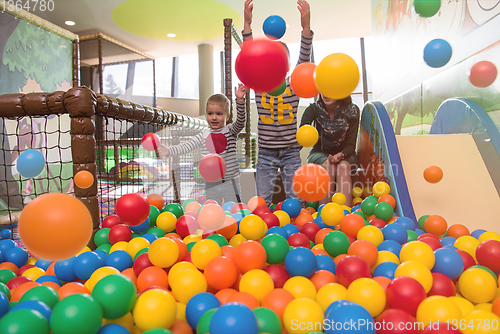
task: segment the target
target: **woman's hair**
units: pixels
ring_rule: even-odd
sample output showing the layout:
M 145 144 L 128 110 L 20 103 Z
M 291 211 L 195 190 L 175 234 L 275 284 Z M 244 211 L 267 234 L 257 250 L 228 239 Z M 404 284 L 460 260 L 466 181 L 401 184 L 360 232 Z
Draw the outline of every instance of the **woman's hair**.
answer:
M 346 107 L 352 103 L 352 99 L 350 95 L 349 96 L 343 99 L 337 100 L 338 102 L 338 106 L 342 109 L 344 110 Z M 325 105 L 321 94 L 319 94 L 318 97 L 318 104 L 324 109 L 325 109 Z
M 212 95 L 207 99 L 206 104 L 208 107 L 208 104 L 212 103 L 220 105 L 223 109 L 226 114 L 229 114 L 230 110 L 230 102 L 228 98 L 225 95 L 221 94 L 216 94 Z

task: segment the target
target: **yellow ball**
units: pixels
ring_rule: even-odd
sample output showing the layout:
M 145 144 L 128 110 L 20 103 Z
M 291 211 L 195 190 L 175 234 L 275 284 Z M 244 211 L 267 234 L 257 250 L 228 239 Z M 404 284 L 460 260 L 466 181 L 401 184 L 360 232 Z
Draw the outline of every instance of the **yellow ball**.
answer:
M 165 232 L 167 233 L 172 232 L 175 228 L 177 220 L 177 218 L 172 212 L 166 211 L 159 214 L 156 220 L 156 226 L 161 229 Z
M 288 291 L 296 298 L 308 298 L 314 300 L 316 299 L 316 295 L 317 293 L 315 285 L 308 279 L 304 277 L 300 276 L 295 276 L 288 279 L 283 286 L 283 290 L 284 289 Z
M 423 264 L 419 262 L 415 261 L 407 261 L 398 266 L 395 272 L 395 277 L 406 276 L 411 277 L 415 279 L 421 283 L 427 293 L 431 290 L 433 283 L 433 277 L 431 271 Z
M 363 193 L 363 189 L 360 187 L 353 187 L 352 192 L 352 196 L 355 198 L 359 198 L 361 197 Z
M 207 291 L 207 283 L 205 278 L 203 274 L 198 270 L 187 269 L 178 273 L 173 280 L 171 288 L 172 288 L 172 292 L 176 300 L 187 305 L 188 302 L 191 297 L 199 293 Z
M 197 242 L 201 240 L 202 240 L 202 235 L 187 235 L 183 240 L 183 241 L 186 245 L 193 242 Z
M 113 267 L 107 266 L 103 266 L 105 267 L 101 267 L 94 271 L 90 277 L 84 284 L 91 293 L 96 283 L 103 278 L 112 274 L 120 274 L 119 270 Z
M 331 99 L 339 100 L 348 97 L 355 89 L 359 81 L 359 69 L 355 61 L 349 56 L 343 53 L 332 53 L 324 58 L 318 65 L 315 72 L 315 83 L 318 90 L 325 96 Z
M 336 203 L 342 206 L 346 204 L 346 197 L 343 193 L 337 192 L 332 196 L 331 202 Z
M 266 271 L 258 269 L 253 269 L 243 274 L 240 281 L 239 286 L 239 292 L 246 292 L 256 297 L 260 304 L 266 294 L 274 289 L 274 283 L 270 275 Z
M 347 300 L 347 289 L 342 285 L 338 283 L 327 283 L 319 289 L 317 293 L 316 300 L 325 312 L 327 308 L 332 302 L 339 300 Z
M 500 234 L 499 234 L 495 232 L 488 231 L 481 234 L 478 238 L 479 243 L 481 243 L 484 241 L 489 240 L 493 240 L 500 241 Z
M 177 312 L 176 315 L 176 319 L 182 320 L 187 322 L 185 313 L 186 307 L 187 305 L 183 303 L 179 302 L 176 302 L 176 308 Z
M 370 225 L 366 225 L 359 230 L 357 236 L 357 240 L 366 240 L 372 242 L 375 246 L 379 247 L 377 246 L 384 241 L 384 237 L 382 231 L 378 228 L 376 226 Z
M 195 244 L 191 250 L 191 259 L 194 265 L 199 269 L 204 270 L 209 261 L 217 257 L 222 256 L 222 252 L 220 246 L 216 241 L 209 239 L 204 239 L 199 241 Z
M 462 273 L 459 278 L 458 283 L 460 291 L 463 297 L 476 304 L 490 302 L 495 298 L 498 285 L 492 275 L 487 271 L 480 268 L 469 268 Z
M 410 241 L 412 242 L 405 243 L 401 249 L 399 258 L 402 263 L 409 261 L 416 261 L 421 263 L 425 265 L 429 269 L 433 269 L 435 262 L 435 256 L 433 251 L 431 247 L 425 243 L 420 241 Z
M 324 250 L 324 245 L 322 244 L 317 244 L 313 246 L 312 249 L 320 249 Z
M 77 256 L 85 252 L 91 252 L 91 249 L 87 246 L 86 246 L 77 254 L 75 255 Z
M 134 259 L 137 253 L 138 252 L 144 248 L 146 248 L 150 246 L 150 242 L 146 239 L 141 237 L 136 237 L 129 241 L 127 245 L 127 249 L 126 250 L 128 254 Z
M 453 302 L 459 307 L 461 311 L 464 316 L 476 310 L 474 304 L 471 303 L 471 302 L 464 298 L 460 296 L 447 297 Z
M 274 214 L 278 217 L 278 218 L 280 222 L 280 226 L 283 226 L 290 223 L 291 220 L 290 217 L 287 212 L 286 212 L 282 210 L 278 210 L 273 213 Z
M 244 236 L 248 240 L 257 240 L 261 238 L 265 235 L 267 226 L 261 217 L 252 214 L 244 217 L 240 222 L 239 227 L 240 234 Z
M 386 302 L 386 296 L 385 291 L 379 283 L 369 278 L 358 278 L 351 283 L 347 289 L 347 300 L 354 302 L 362 306 L 367 309 L 370 314 L 374 317 L 378 316 L 384 309 Z
M 462 313 L 459 307 L 453 302 L 446 297 L 442 296 L 432 296 L 423 300 L 418 306 L 417 311 L 416 318 L 418 322 L 422 322 L 425 326 L 439 322 L 448 322 L 450 325 L 455 323 L 459 323 L 462 318 Z
M 120 241 L 116 243 L 111 246 L 109 253 L 110 254 L 115 251 L 120 250 L 127 251 L 128 243 L 129 242 L 124 241 Z
M 337 203 L 329 203 L 324 206 L 323 207 L 320 213 L 321 218 L 324 223 L 329 226 L 335 226 L 339 224 L 344 216 L 344 211 L 342 207 Z
M 477 261 L 476 256 L 476 250 L 480 243 L 479 240 L 471 236 L 465 235 L 467 236 L 462 236 L 458 238 L 457 239 L 454 243 L 454 246 L 461 250 L 462 250 L 468 253 L 473 257 L 475 261 Z
M 37 260 L 36 258 L 31 257 L 27 260 L 26 264 L 30 264 L 35 265 L 35 264 Z
M 311 218 L 316 218 L 318 214 L 318 212 L 314 212 L 311 216 L 313 217 Z
M 170 269 L 168 273 L 168 280 L 169 286 L 172 286 L 172 283 L 177 274 L 182 271 L 188 269 L 197 270 L 196 266 L 192 263 L 187 261 L 182 261 L 173 265 Z
M 376 197 L 380 197 L 383 195 L 389 194 L 390 192 L 390 187 L 386 182 L 380 181 L 376 183 L 375 183 L 372 189 L 373 193 Z
M 318 133 L 317 129 L 313 126 L 309 125 L 304 125 L 300 127 L 299 128 L 296 134 L 296 137 L 299 144 L 304 147 L 311 147 L 315 145 L 318 140 Z
M 44 275 L 45 275 L 45 270 L 44 270 L 41 268 L 36 267 L 32 267 L 23 272 L 22 276 L 30 278 L 33 282 L 40 277 Z
M 362 202 L 363 200 L 362 198 L 358 197 L 354 197 L 352 201 L 352 204 L 353 206 L 357 204 Z
M 179 248 L 175 241 L 169 238 L 158 238 L 151 244 L 148 251 L 148 255 L 150 262 L 154 265 L 158 267 L 165 268 L 172 266 L 177 260 L 179 256 Z
M 476 310 L 481 310 L 491 312 L 492 308 L 492 303 L 478 303 L 480 304 L 476 304 L 475 307 Z
M 229 244 L 230 245 L 234 247 L 237 247 L 242 243 L 247 240 L 247 239 L 240 234 L 236 234 L 230 239 Z
M 491 334 L 500 332 L 500 318 L 494 313 L 482 310 L 478 310 L 470 313 L 464 316 L 462 323 L 465 325 L 461 327 L 459 323 L 458 329 L 464 334 Z
M 286 307 L 283 314 L 283 326 L 288 334 L 303 334 L 311 332 L 310 326 L 314 326 L 314 331 L 322 332 L 322 324 L 324 320 L 324 314 L 320 305 L 314 300 L 306 298 L 298 298 L 291 301 Z
M 142 293 L 138 296 L 132 312 L 135 324 L 140 330 L 145 331 L 155 328 L 169 328 L 174 322 L 176 318 L 176 302 L 171 293 L 162 289 L 151 289 Z
M 364 187 L 362 191 L 362 197 L 366 198 L 367 197 L 371 195 L 373 195 L 372 187 Z

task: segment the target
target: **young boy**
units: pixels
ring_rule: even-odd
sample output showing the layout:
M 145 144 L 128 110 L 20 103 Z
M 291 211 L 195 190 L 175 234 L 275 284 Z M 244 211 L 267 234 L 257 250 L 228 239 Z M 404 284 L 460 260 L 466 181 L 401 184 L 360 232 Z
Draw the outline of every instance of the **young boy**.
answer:
M 210 128 L 202 131 L 187 142 L 169 147 L 161 145 L 158 151 L 161 157 L 185 154 L 201 147 L 202 155 L 205 156 L 213 152 L 214 147 L 219 155 L 225 160 L 227 167 L 226 173 L 220 181 L 214 182 L 206 182 L 206 198 L 215 200 L 222 206 L 222 198 L 225 201 L 241 202 L 241 192 L 239 179 L 240 174 L 236 151 L 236 144 L 238 133 L 243 129 L 246 120 L 245 105 L 244 97 L 247 89 L 240 83 L 235 89 L 237 116 L 236 121 L 226 126 L 226 122 L 229 118 L 229 112 L 230 102 L 226 96 L 221 94 L 214 94 L 207 99 L 206 108 L 206 118 Z M 222 140 L 218 139 L 214 140 L 216 134 L 220 134 L 224 136 L 226 140 Z
M 296 140 L 297 124 L 297 111 L 300 98 L 294 94 L 290 87 L 290 79 L 286 78 L 287 87 L 281 95 L 275 97 L 265 93 L 256 93 L 255 98 L 259 115 L 258 124 L 258 152 L 256 176 L 256 185 L 257 195 L 263 198 L 269 207 L 272 200 L 278 169 L 280 170 L 287 198 L 291 197 L 297 199 L 304 205 L 304 200 L 298 198 L 292 186 L 293 177 L 297 169 L 301 167 L 300 146 Z M 302 33 L 299 59 L 297 64 L 310 61 L 313 33 L 310 29 L 310 11 L 308 2 L 304 0 L 298 0 L 297 3 L 301 18 Z M 243 40 L 252 38 L 251 22 L 252 23 L 253 0 L 245 0 Z

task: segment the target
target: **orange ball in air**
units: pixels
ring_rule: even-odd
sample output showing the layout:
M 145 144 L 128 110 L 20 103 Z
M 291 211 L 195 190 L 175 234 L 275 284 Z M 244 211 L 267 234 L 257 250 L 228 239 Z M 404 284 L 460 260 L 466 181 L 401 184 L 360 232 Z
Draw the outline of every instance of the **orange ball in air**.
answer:
M 440 182 L 443 177 L 443 172 L 441 168 L 437 166 L 430 166 L 425 169 L 423 174 L 426 181 L 430 183 L 436 183 Z
M 75 185 L 82 189 L 86 189 L 90 187 L 91 187 L 94 182 L 94 177 L 89 171 L 83 170 L 77 173 L 74 177 L 74 181 Z

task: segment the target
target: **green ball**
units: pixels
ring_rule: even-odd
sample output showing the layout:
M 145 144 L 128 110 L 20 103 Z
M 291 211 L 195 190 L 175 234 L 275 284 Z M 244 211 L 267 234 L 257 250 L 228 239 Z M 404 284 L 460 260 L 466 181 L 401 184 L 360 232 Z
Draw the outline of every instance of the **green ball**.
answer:
M 134 262 L 136 260 L 138 256 L 144 253 L 147 253 L 149 249 L 149 247 L 144 247 L 146 248 L 143 248 L 137 252 L 134 258 Z
M 191 198 L 192 199 L 188 199 L 183 202 L 182 206 L 184 210 L 185 210 L 185 209 L 189 203 L 193 202 L 197 202 L 196 200 Z
M 162 212 L 172 212 L 177 218 L 181 217 L 184 213 L 183 207 L 178 203 L 168 203 L 162 210 Z
M 0 282 L 6 284 L 12 279 L 15 277 L 17 277 L 16 273 L 8 269 L 3 269 L 1 270 L 0 271 Z
M 99 246 L 98 245 L 97 250 L 101 250 L 107 253 L 108 255 L 109 253 L 109 252 L 112 246 L 111 244 L 103 244 Z
M 306 202 L 306 207 L 310 207 L 315 209 L 316 210 L 317 210 L 319 206 L 319 202 Z
M 346 234 L 340 231 L 333 231 L 328 233 L 325 237 L 323 241 L 323 245 L 325 250 L 330 256 L 335 257 L 341 254 L 347 254 L 348 249 L 350 245 L 349 239 Z
M 407 242 L 416 241 L 418 237 L 418 235 L 415 231 L 411 230 L 407 230 L 408 237 Z
M 274 96 L 278 96 L 282 94 L 286 89 L 286 79 L 281 85 L 269 92 L 268 93 L 269 95 Z
M 156 220 L 157 218 L 160 214 L 161 213 L 159 209 L 156 207 L 152 205 L 150 205 L 150 212 L 149 216 L 150 220 L 150 226 L 155 226 L 156 224 Z
M 425 216 L 421 216 L 418 220 L 418 224 L 420 229 L 425 232 L 426 231 L 424 226 L 425 220 L 431 215 L 423 215 Z
M 415 12 L 421 16 L 422 17 L 431 17 L 435 15 L 439 10 L 441 6 L 441 0 L 414 0 L 414 4 Z
M 94 242 L 97 247 L 103 244 L 109 243 L 109 237 L 108 239 L 110 228 L 101 228 L 95 233 L 94 238 Z
M 261 244 L 264 248 L 267 254 L 267 263 L 272 264 L 278 264 L 283 262 L 290 248 L 290 247 L 286 239 L 282 235 L 272 233 L 266 236 L 262 239 Z
M 10 302 L 9 303 L 9 309 L 11 309 L 16 306 L 19 302 L 17 301 L 12 301 Z
M 50 327 L 53 334 L 65 334 L 74 332 L 77 328 L 79 334 L 94 334 L 98 332 L 101 326 L 103 315 L 102 309 L 99 303 L 90 296 L 85 294 L 75 294 L 66 297 L 57 304 L 53 309 L 50 319 Z
M 220 234 L 211 234 L 213 235 L 209 235 L 206 239 L 210 239 L 216 241 L 219 246 L 221 247 L 225 246 L 229 244 L 226 238 Z
M 259 333 L 280 334 L 282 333 L 282 323 L 278 315 L 272 310 L 268 308 L 264 307 L 258 307 L 253 309 L 256 318 L 258 323 Z
M 10 290 L 6 285 L 6 284 L 0 282 L 0 292 L 2 292 L 6 295 L 9 300 L 10 300 L 11 294 Z
M 47 321 L 43 315 L 39 312 L 35 310 L 31 309 L 20 309 L 13 312 L 10 312 L 4 315 L 0 320 L 0 333 L 7 334 L 31 334 L 35 333 L 40 334 L 46 334 L 50 333 L 49 325 Z
M 173 334 L 170 330 L 162 328 L 156 328 L 148 330 L 144 332 L 142 333 L 144 334 Z
M 103 278 L 97 282 L 93 289 L 91 294 L 95 301 L 99 303 L 102 308 L 104 318 L 109 319 L 118 319 L 131 311 L 135 303 L 137 296 L 137 290 L 135 284 L 127 277 L 121 274 L 113 274 Z
M 243 210 L 239 210 L 238 213 L 242 213 L 244 215 L 242 216 L 247 216 L 252 214 L 252 212 L 251 211 L 246 209 L 241 209 Z
M 389 203 L 385 202 L 380 202 L 375 205 L 374 212 L 375 217 L 383 220 L 386 221 L 393 217 L 394 212 L 392 207 Z
M 271 211 L 275 210 L 276 206 L 276 204 L 271 204 L 269 207 Z
M 375 207 L 378 203 L 378 200 L 375 198 L 371 196 L 370 196 L 366 198 L 365 198 L 361 204 L 361 209 L 364 215 L 366 216 L 370 216 L 374 214 Z
M 205 312 L 200 318 L 198 322 L 196 330 L 196 334 L 205 334 L 209 333 L 209 329 L 211 320 L 213 315 L 217 309 L 216 307 Z
M 157 227 L 151 227 L 144 233 L 150 233 L 160 238 L 164 236 L 165 236 L 166 232 L 161 229 Z
M 351 214 L 356 214 L 361 216 L 362 218 L 366 220 L 366 218 L 365 214 L 361 211 L 356 211 Z
M 194 246 L 196 243 L 197 242 L 191 242 L 186 245 L 189 252 L 190 251 L 191 251 Z
M 44 303 L 52 309 L 60 302 L 60 297 L 56 290 L 51 287 L 47 286 L 38 286 L 30 289 L 20 298 L 19 302 L 22 302 L 30 300 L 35 300 L 40 301 Z

